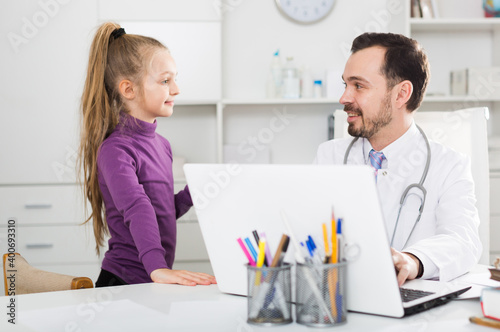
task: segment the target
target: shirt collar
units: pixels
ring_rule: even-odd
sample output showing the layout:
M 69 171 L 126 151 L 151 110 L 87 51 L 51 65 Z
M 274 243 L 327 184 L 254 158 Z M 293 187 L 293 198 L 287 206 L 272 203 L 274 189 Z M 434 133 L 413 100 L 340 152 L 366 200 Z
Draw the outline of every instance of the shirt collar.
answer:
M 120 119 L 118 124 L 116 130 L 130 134 L 138 134 L 149 137 L 154 137 L 157 126 L 157 120 L 153 123 L 146 122 L 136 118 L 128 114 L 122 112 L 120 115 Z
M 387 146 L 381 150 L 388 161 L 390 161 L 392 156 L 396 156 L 401 153 L 401 151 L 408 149 L 408 142 L 412 141 L 415 136 L 419 133 L 414 121 L 413 119 L 411 124 L 407 131 L 395 141 Z M 368 139 L 363 138 L 363 154 L 365 160 L 369 160 L 369 153 L 373 148 L 370 143 Z

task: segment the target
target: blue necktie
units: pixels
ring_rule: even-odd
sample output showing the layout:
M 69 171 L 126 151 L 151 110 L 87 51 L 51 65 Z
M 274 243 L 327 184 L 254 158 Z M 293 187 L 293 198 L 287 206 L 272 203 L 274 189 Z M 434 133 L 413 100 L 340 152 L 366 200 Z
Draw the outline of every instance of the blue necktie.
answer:
M 384 152 L 378 152 L 373 149 L 369 152 L 370 162 L 373 167 L 374 167 L 375 171 L 375 176 L 377 179 L 378 171 L 380 168 L 381 170 L 383 160 L 386 159 L 383 153 Z

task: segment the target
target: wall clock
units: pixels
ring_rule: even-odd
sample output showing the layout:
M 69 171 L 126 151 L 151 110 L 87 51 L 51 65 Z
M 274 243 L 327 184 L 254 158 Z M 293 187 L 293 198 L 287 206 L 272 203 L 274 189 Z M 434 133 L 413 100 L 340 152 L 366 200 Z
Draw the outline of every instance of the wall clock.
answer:
M 326 17 L 331 12 L 335 2 L 335 0 L 275 0 L 278 7 L 284 16 L 297 23 L 308 24 L 316 23 Z

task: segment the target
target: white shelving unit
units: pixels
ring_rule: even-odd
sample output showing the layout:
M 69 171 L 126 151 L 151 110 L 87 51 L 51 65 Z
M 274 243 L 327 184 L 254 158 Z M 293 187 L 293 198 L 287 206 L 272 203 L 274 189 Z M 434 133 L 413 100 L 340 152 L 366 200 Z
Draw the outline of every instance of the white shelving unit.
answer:
M 405 28 L 411 37 L 419 41 L 427 51 L 431 65 L 432 78 L 428 91 L 429 95 L 425 97 L 420 111 L 435 110 L 451 110 L 479 106 L 487 106 L 490 111 L 489 136 L 497 141 L 496 137 L 500 136 L 500 96 L 497 90 L 486 96 L 457 96 L 449 94 L 449 74 L 451 70 L 458 70 L 470 67 L 477 67 L 500 66 L 500 18 L 442 18 L 430 19 L 410 18 Z M 494 167 L 490 167 L 490 252 L 491 258 L 500 255 L 500 243 L 497 239 L 500 235 L 500 212 L 497 207 L 497 201 L 500 190 L 500 173 Z M 490 151 L 490 159 L 497 158 L 494 153 L 498 153 L 498 149 Z

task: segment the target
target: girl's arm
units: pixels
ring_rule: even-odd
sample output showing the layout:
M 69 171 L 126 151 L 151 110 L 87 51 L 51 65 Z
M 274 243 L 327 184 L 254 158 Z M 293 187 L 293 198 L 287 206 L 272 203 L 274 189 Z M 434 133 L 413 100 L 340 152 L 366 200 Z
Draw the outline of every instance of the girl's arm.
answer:
M 183 215 L 193 206 L 193 204 L 188 186 L 186 185 L 184 189 L 175 194 L 175 203 L 176 215 L 176 219 L 180 218 Z

